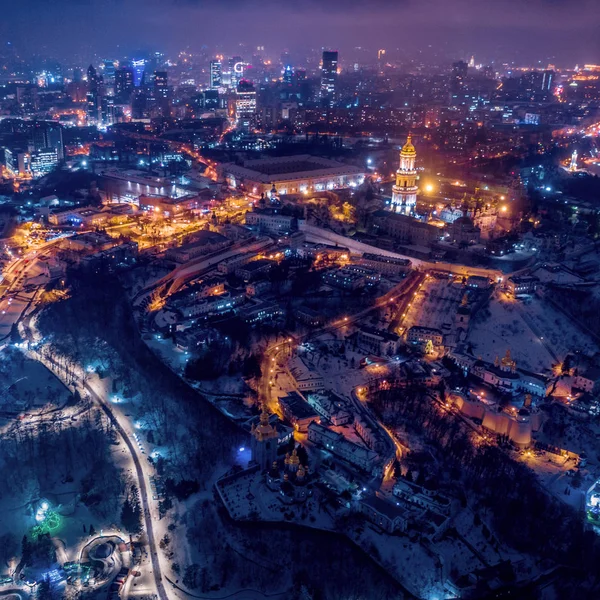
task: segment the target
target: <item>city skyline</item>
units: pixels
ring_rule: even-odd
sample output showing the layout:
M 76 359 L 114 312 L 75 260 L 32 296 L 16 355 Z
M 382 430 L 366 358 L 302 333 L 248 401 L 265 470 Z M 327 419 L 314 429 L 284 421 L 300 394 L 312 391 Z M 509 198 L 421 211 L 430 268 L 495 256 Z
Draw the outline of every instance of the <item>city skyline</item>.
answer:
M 323 47 L 337 48 L 350 59 L 353 49 L 360 47 L 370 48 L 374 54 L 380 46 L 398 50 L 399 59 L 450 60 L 476 54 L 484 61 L 514 61 L 518 63 L 552 62 L 564 67 L 579 62 L 594 62 L 600 50 L 596 29 L 600 16 L 600 6 L 591 0 L 574 3 L 557 0 L 537 0 L 523 4 L 514 0 L 502 0 L 491 5 L 475 0 L 408 2 L 399 3 L 382 0 L 366 5 L 356 2 L 334 2 L 320 3 L 304 0 L 289 8 L 274 2 L 261 3 L 241 0 L 228 3 L 187 1 L 91 0 L 82 4 L 63 0 L 50 4 L 36 0 L 28 0 L 5 8 L 0 26 L 0 37 L 25 53 L 41 53 L 65 60 L 81 54 L 86 57 L 120 54 L 130 55 L 141 49 L 157 49 L 171 53 L 186 49 L 197 52 L 204 46 L 234 50 L 238 44 L 265 46 L 268 52 L 278 52 L 287 48 L 294 52 Z

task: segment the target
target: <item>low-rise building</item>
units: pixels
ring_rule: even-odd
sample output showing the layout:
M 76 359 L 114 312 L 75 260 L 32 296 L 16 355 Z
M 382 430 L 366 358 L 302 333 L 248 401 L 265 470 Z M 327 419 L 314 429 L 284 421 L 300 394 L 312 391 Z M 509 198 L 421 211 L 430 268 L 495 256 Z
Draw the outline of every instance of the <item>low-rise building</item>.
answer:
M 577 372 L 574 377 L 573 386 L 588 393 L 597 393 L 600 389 L 600 368 L 593 366 L 587 369 L 583 372 Z
M 318 262 L 319 261 L 329 261 L 348 260 L 350 257 L 350 251 L 348 247 L 341 246 L 330 244 L 305 242 L 298 250 L 299 255 L 304 258 L 311 258 Z
M 351 422 L 351 414 L 345 401 L 333 392 L 329 391 L 321 391 L 323 392 L 308 394 L 307 399 L 309 403 L 321 416 L 335 426 L 340 426 Z
M 184 318 L 188 318 L 198 316 L 205 316 L 223 313 L 233 310 L 244 303 L 245 299 L 245 294 L 241 293 L 226 293 L 218 296 L 211 296 L 185 306 L 180 307 L 179 311 Z
M 360 502 L 360 512 L 372 523 L 388 533 L 393 533 L 399 531 L 406 531 L 408 523 L 408 512 L 376 494 L 364 497 Z
M 232 242 L 219 233 L 208 231 L 199 231 L 194 236 L 195 240 L 176 248 L 169 249 L 166 253 L 166 258 L 179 263 L 184 263 L 194 258 L 207 254 L 221 250 L 230 246 Z
M 224 260 L 219 263 L 217 268 L 219 272 L 227 275 L 234 273 L 239 267 L 248 263 L 255 259 L 256 255 L 249 253 L 241 253 L 237 255 Z
M 308 438 L 311 442 L 324 448 L 329 451 L 334 455 L 363 470 L 370 473 L 374 473 L 379 472 L 379 467 L 381 460 L 376 452 L 348 440 L 343 435 L 315 422 L 311 422 L 308 428 Z
M 349 291 L 357 290 L 363 288 L 367 283 L 366 277 L 360 273 L 353 272 L 347 269 L 337 269 L 326 272 L 323 276 L 323 282 L 330 286 Z
M 246 212 L 245 218 L 245 222 L 248 227 L 254 228 L 262 232 L 278 234 L 292 232 L 298 230 L 298 222 L 296 217 L 282 214 L 279 208 L 256 208 L 251 211 Z
M 246 323 L 250 325 L 254 325 L 265 322 L 272 322 L 280 319 L 283 315 L 283 310 L 277 302 L 263 302 L 260 301 L 243 306 L 238 312 L 241 319 Z
M 58 226 L 89 227 L 98 227 L 107 223 L 110 217 L 109 212 L 102 212 L 101 210 L 87 206 L 89 207 L 67 208 L 58 208 L 51 211 L 48 216 L 48 222 L 52 225 Z
M 506 282 L 506 289 L 514 296 L 521 294 L 530 294 L 536 291 L 539 284 L 539 279 L 534 276 L 510 276 Z
M 82 258 L 80 263 L 82 267 L 91 270 L 96 271 L 108 268 L 110 270 L 119 267 L 133 266 L 138 254 L 138 243 L 131 241 L 118 244 L 109 249 L 102 250 L 98 252 L 88 255 Z
M 308 155 L 296 155 L 284 157 L 273 157 L 244 161 L 243 166 L 235 163 L 223 163 L 218 166 L 219 175 L 224 179 L 231 188 L 237 188 L 242 185 L 256 197 L 268 193 L 275 185 L 279 194 L 304 194 L 329 190 L 355 187 L 362 184 L 365 176 L 364 171 L 355 166 L 345 164 L 326 158 Z
M 265 276 L 272 269 L 276 262 L 272 260 L 264 258 L 251 261 L 240 266 L 235 270 L 235 275 L 246 282 L 250 282 Z
M 435 348 L 443 345 L 443 334 L 439 329 L 421 326 L 412 326 L 407 333 L 407 341 L 414 344 L 425 344 L 430 340 Z
M 364 253 L 358 263 L 387 276 L 396 276 L 408 273 L 410 271 L 412 263 L 409 259 L 403 259 L 370 253 Z
M 371 419 L 364 415 L 355 414 L 354 423 L 354 429 L 359 436 L 371 450 L 380 453 L 385 450 L 383 441 L 376 424 Z
M 452 508 L 452 503 L 450 499 L 442 494 L 425 486 L 421 486 L 407 479 L 402 478 L 398 478 L 393 490 L 394 495 L 408 502 L 444 515 L 449 516 Z
M 317 391 L 324 388 L 324 381 L 322 376 L 317 372 L 305 364 L 305 363 L 300 357 L 296 357 L 290 362 L 289 371 L 291 376 L 297 388 L 303 392 Z
M 390 356 L 398 353 L 401 343 L 401 339 L 398 335 L 382 330 L 370 327 L 362 327 L 357 333 L 357 344 L 360 349 L 370 354 L 381 356 Z
M 279 398 L 279 404 L 284 418 L 293 425 L 296 430 L 302 432 L 307 432 L 310 424 L 318 420 L 319 416 L 313 408 L 299 393 L 291 391 L 287 396 Z
M 491 282 L 488 277 L 484 276 L 471 275 L 467 279 L 467 284 L 466 282 L 467 287 L 479 289 L 487 289 L 491 286 Z
M 418 246 L 428 247 L 433 242 L 438 240 L 443 230 L 440 228 L 416 219 L 410 216 L 395 213 L 385 210 L 376 211 L 372 216 L 373 228 L 375 233 L 384 234 L 402 243 Z
M 301 323 L 307 326 L 312 327 L 322 327 L 325 323 L 325 317 L 320 313 L 307 307 L 302 307 L 297 310 L 295 314 L 296 319 Z
M 272 283 L 267 280 L 261 280 L 259 281 L 255 281 L 247 284 L 245 290 L 246 288 L 246 295 L 250 297 L 260 296 L 272 290 Z
M 147 212 L 152 212 L 159 213 L 167 218 L 171 218 L 180 214 L 188 210 L 192 210 L 198 208 L 201 203 L 201 198 L 197 195 L 191 195 L 175 198 L 163 195 L 141 195 L 138 200 L 140 209 Z

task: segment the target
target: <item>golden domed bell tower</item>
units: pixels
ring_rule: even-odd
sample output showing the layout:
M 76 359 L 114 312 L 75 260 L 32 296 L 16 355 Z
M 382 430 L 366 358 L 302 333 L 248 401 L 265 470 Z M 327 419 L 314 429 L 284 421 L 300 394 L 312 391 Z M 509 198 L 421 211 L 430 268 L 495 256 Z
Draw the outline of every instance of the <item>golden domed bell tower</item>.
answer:
M 400 153 L 400 160 L 399 167 L 396 173 L 396 182 L 392 189 L 392 196 L 391 211 L 407 215 L 413 214 L 415 210 L 418 188 L 416 184 L 417 174 L 415 167 L 416 155 L 416 150 L 412 143 L 410 133 L 407 140 Z
M 258 427 L 253 425 L 251 430 L 252 438 L 251 444 L 252 452 L 252 459 L 258 463 L 262 470 L 268 469 L 277 458 L 278 440 L 278 436 L 276 428 L 271 425 L 265 403 L 263 403 L 260 417 L 260 421 Z

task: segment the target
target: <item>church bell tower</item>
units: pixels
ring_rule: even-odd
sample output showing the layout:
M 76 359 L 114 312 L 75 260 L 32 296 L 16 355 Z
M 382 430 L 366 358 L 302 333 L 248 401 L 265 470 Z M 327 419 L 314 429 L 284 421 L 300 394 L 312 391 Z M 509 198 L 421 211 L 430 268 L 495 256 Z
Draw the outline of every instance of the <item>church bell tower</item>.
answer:
M 392 189 L 392 195 L 391 210 L 397 213 L 409 215 L 413 215 L 415 211 L 418 188 L 416 184 L 417 174 L 415 167 L 416 155 L 416 151 L 411 141 L 411 136 L 409 133 L 406 144 L 401 148 L 399 168 L 396 172 L 396 182 Z

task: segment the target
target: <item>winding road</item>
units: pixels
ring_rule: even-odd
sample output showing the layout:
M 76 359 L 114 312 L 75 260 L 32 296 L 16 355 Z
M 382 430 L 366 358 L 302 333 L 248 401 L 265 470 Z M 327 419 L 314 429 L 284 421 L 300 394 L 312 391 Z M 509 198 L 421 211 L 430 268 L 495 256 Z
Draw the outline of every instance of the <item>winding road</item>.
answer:
M 127 424 L 120 422 L 127 420 L 123 416 L 115 414 L 105 399 L 80 375 L 76 375 L 77 382 L 86 390 L 90 397 L 104 412 L 122 438 L 129 452 L 134 465 L 143 513 L 144 524 L 146 529 L 155 584 L 160 600 L 169 600 L 169 596 L 164 585 L 155 536 L 151 515 L 151 508 L 148 496 L 146 476 L 140 454 L 136 446 L 132 441 L 126 430 Z M 36 350 L 28 351 L 57 376 L 61 380 L 61 368 L 54 358 L 40 355 Z

